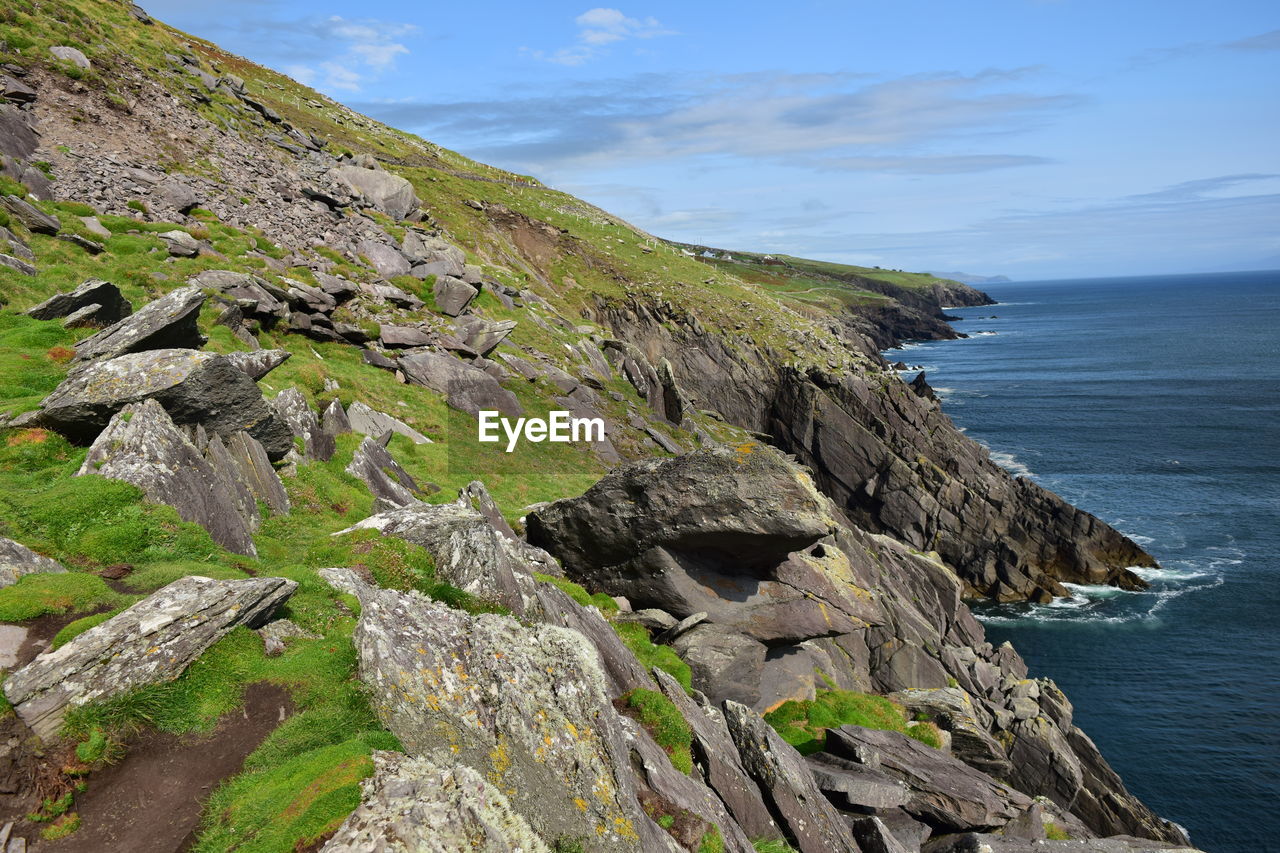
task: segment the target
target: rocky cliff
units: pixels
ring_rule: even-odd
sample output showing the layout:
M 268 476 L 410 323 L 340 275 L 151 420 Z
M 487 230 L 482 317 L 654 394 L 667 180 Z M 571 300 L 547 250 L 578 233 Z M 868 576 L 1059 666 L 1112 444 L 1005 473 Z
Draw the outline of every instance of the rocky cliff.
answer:
M 1010 477 L 949 422 L 922 376 L 906 385 L 876 353 L 902 337 L 949 335 L 940 307 L 986 299 L 965 286 L 922 276 L 668 244 L 574 198 L 396 131 L 114 0 L 19 1 L 0 15 L 0 415 L 0 647 L 7 711 L 0 719 L 0 850 L 490 850 L 885 851 L 1189 849 L 1183 832 L 1135 799 L 1073 720 L 1071 704 L 1050 679 L 1032 679 L 1014 648 L 988 644 L 965 599 L 1048 599 L 1070 582 L 1142 585 L 1127 567 L 1154 563 L 1133 541 L 1028 481 Z M 576 445 L 527 443 L 518 454 L 476 441 L 478 412 L 541 416 L 554 408 L 607 423 L 605 436 Z

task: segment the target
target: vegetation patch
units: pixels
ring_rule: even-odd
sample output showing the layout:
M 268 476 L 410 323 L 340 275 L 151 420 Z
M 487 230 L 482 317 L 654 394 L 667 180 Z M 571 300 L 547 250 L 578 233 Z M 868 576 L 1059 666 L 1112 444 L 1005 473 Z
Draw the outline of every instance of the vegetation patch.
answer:
M 656 667 L 666 672 L 678 681 L 687 691 L 692 689 L 692 675 L 690 667 L 668 646 L 657 645 L 652 642 L 648 629 L 638 623 L 612 623 L 614 630 L 646 669 Z
M 616 703 L 619 710 L 641 723 L 668 755 L 673 766 L 684 774 L 691 774 L 693 770 L 691 749 L 692 731 L 677 707 L 663 693 L 636 687 L 619 698 Z
M 581 585 L 562 577 L 538 573 L 534 577 L 540 581 L 554 585 L 583 607 L 594 606 L 607 615 L 619 612 L 619 607 L 612 597 L 605 593 L 590 594 Z
M 788 701 L 763 717 L 790 744 L 805 756 L 824 749 L 827 730 L 847 725 L 854 725 L 872 729 L 900 732 L 935 748 L 941 747 L 941 739 L 937 728 L 931 723 L 922 722 L 909 726 L 905 709 L 885 697 L 845 690 L 819 691 L 814 700 Z

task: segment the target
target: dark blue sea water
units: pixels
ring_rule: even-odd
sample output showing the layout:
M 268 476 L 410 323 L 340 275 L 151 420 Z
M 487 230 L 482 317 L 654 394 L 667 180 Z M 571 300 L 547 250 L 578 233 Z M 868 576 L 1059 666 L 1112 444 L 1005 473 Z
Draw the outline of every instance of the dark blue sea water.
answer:
M 925 368 L 951 417 L 1008 469 L 1032 478 L 1127 533 L 1157 557 L 1163 568 L 1139 572 L 1153 584 L 1149 592 L 1126 593 L 1104 588 L 1073 588 L 1073 597 L 1048 605 L 987 607 L 980 614 L 994 643 L 1012 639 L 1036 675 L 1054 678 L 1075 703 L 1077 723 L 1092 736 L 1130 789 L 1162 815 L 1188 827 L 1196 844 L 1213 853 L 1280 851 L 1280 413 L 1280 272 L 1265 272 L 1013 283 L 985 287 L 1000 305 L 949 311 L 966 318 L 954 325 L 972 338 L 913 345 L 887 355 Z

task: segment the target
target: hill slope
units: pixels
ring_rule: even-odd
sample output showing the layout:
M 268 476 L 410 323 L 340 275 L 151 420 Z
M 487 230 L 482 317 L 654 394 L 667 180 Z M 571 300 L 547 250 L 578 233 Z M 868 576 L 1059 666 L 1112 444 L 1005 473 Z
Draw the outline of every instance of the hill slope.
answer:
M 923 379 L 904 385 L 876 351 L 905 337 L 948 335 L 939 306 L 986 298 L 965 286 L 922 276 L 670 244 L 531 178 L 497 170 L 361 116 L 315 92 L 111 0 L 14 1 L 1 14 L 0 408 L 3 412 L 0 620 L 17 627 L 7 693 L 11 792 L 0 807 L 40 849 L 173 849 L 185 838 L 199 850 L 362 850 L 399 832 L 409 849 L 485 836 L 494 849 L 748 849 L 755 838 L 784 840 L 806 851 L 893 844 L 966 844 L 969 834 L 1183 837 L 1124 790 L 1049 680 L 1030 681 L 1016 651 L 987 644 L 962 598 L 1046 599 L 1068 582 L 1142 585 L 1127 567 L 1154 563 L 1133 541 L 1028 481 L 1012 478 L 950 424 Z M 239 770 L 202 805 L 177 788 L 142 815 L 125 803 L 136 775 L 162 752 L 182 768 L 205 749 Z M 557 409 L 606 423 L 605 436 L 579 444 L 526 440 L 513 452 L 477 439 L 479 410 L 540 418 Z M 858 743 L 908 762 L 886 776 Z M 246 694 L 257 737 L 232 738 Z M 175 736 L 213 731 L 206 747 Z

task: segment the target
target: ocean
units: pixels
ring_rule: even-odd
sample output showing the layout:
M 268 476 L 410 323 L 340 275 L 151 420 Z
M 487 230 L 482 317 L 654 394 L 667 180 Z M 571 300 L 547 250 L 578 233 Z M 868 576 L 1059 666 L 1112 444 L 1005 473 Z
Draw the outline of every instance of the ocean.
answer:
M 1032 478 L 1133 537 L 1161 562 L 1159 570 L 1138 570 L 1151 584 L 1150 591 L 1130 593 L 1099 587 L 1072 587 L 1072 597 L 1044 605 L 987 605 L 976 608 L 992 642 L 1012 641 L 1038 677 L 1051 677 L 1075 703 L 1075 721 L 1092 737 L 1132 791 L 1160 814 L 1189 829 L 1194 843 L 1212 853 L 1280 851 L 1280 551 L 1280 271 L 991 284 L 983 287 L 999 305 L 948 310 L 967 340 L 910 344 L 884 355 L 925 371 L 951 418 L 1010 472 Z

